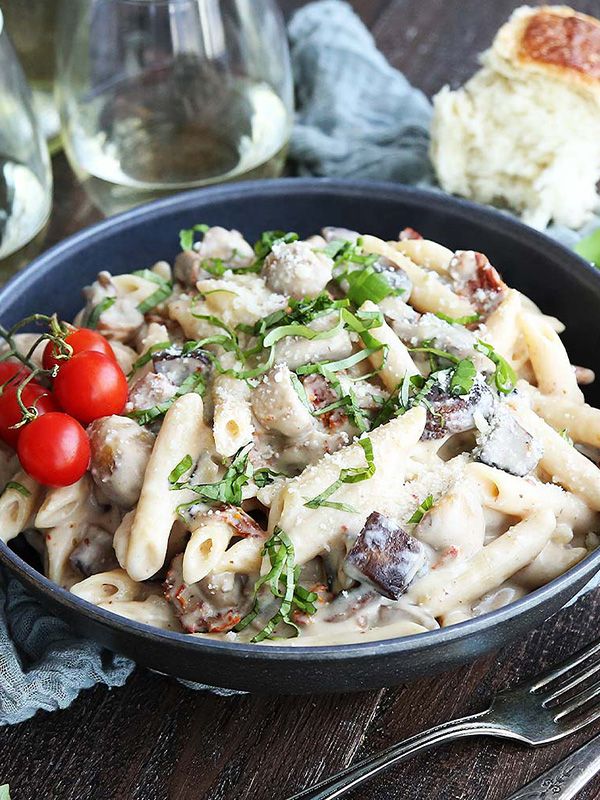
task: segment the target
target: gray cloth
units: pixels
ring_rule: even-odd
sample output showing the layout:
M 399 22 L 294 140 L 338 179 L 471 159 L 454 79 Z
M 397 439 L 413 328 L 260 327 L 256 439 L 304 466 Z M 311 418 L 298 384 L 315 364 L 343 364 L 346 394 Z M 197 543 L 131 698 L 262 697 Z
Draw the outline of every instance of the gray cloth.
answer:
M 349 6 L 339 0 L 325 0 L 302 7 L 291 21 L 289 29 L 298 102 L 298 112 L 290 152 L 301 174 L 396 181 L 404 183 L 432 184 L 433 176 L 427 154 L 431 105 L 424 95 L 410 86 L 402 74 L 391 68 L 376 48 L 370 34 Z M 68 626 L 48 613 L 7 571 L 0 567 L 0 725 L 17 723 L 32 716 L 38 709 L 53 710 L 69 706 L 81 690 L 100 683 L 110 686 L 122 686 L 134 668 L 134 663 L 72 633 Z M 185 686 L 228 694 L 232 692 L 185 682 Z M 575 237 L 572 232 L 563 232 L 563 236 Z

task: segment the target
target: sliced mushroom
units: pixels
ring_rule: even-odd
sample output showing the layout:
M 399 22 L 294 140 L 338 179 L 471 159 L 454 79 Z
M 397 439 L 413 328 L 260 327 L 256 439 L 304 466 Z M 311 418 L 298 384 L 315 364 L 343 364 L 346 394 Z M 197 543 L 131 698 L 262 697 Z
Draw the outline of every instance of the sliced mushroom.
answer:
M 344 570 L 348 576 L 371 586 L 380 594 L 395 601 L 405 592 L 412 581 L 425 566 L 427 561 L 425 549 L 419 541 L 405 532 L 392 520 L 377 512 L 372 512 L 347 556 L 344 565 Z
M 165 376 L 174 386 L 179 386 L 190 376 L 200 372 L 207 377 L 210 373 L 212 363 L 204 350 L 198 349 L 183 353 L 181 347 L 172 346 L 167 349 L 157 352 L 152 357 L 155 372 Z
M 91 423 L 87 430 L 91 450 L 90 471 L 94 482 L 112 502 L 125 509 L 132 508 L 139 498 L 145 472 L 155 439 L 154 435 L 134 421 L 122 416 L 114 415 L 98 419 Z
M 213 633 L 230 631 L 249 612 L 253 601 L 252 594 L 249 590 L 246 577 L 238 573 L 227 572 L 210 575 L 195 584 L 186 584 L 183 579 L 183 554 L 179 554 L 172 561 L 164 586 L 166 599 L 170 602 L 184 629 L 190 633 L 205 632 Z
M 268 287 L 273 291 L 283 295 L 297 299 L 317 296 L 332 278 L 333 260 L 323 253 L 317 252 L 306 242 L 296 241 L 290 243 L 276 242 L 265 260 L 262 273 Z
M 70 565 L 87 578 L 92 575 L 118 568 L 119 565 L 113 547 L 113 534 L 101 527 L 91 524 L 87 529 L 84 537 L 72 552 L 69 558 Z
M 480 435 L 478 448 L 473 454 L 483 463 L 514 475 L 522 477 L 531 473 L 536 467 L 543 454 L 543 449 L 540 443 L 527 431 L 520 425 L 504 404 L 498 404 L 489 422 L 489 427 Z
M 449 389 L 442 385 L 436 385 L 427 396 L 428 407 L 426 424 L 422 439 L 437 439 L 446 436 L 471 430 L 476 427 L 474 414 L 478 414 L 485 418 L 491 414 L 495 401 L 494 395 L 485 382 L 482 376 L 478 374 L 475 378 L 468 394 L 464 395 L 455 395 L 450 393 Z

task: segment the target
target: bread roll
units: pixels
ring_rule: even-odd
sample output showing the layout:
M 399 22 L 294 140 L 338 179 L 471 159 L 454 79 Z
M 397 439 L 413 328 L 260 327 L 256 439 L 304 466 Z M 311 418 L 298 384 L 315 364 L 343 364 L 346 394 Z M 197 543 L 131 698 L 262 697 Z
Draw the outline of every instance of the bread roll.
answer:
M 525 222 L 543 230 L 551 221 L 577 229 L 585 223 L 598 203 L 596 184 L 600 177 L 600 21 L 564 6 L 542 6 L 535 9 L 525 6 L 515 10 L 510 19 L 498 32 L 491 48 L 481 56 L 482 68 L 461 88 L 453 92 L 446 86 L 434 99 L 431 155 L 441 186 L 447 191 L 485 203 L 509 207 L 521 214 Z

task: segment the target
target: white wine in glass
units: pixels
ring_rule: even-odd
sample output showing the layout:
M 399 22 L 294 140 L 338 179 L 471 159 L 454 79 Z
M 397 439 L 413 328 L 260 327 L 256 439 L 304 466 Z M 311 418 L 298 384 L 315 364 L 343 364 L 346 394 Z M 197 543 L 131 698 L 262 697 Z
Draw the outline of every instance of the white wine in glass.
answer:
M 12 45 L 3 26 L 3 16 L 0 10 L 0 282 L 4 281 L 20 268 L 41 249 L 50 212 L 52 183 L 48 151 L 31 104 L 31 96 L 23 73 Z
M 288 50 L 280 14 L 273 0 L 63 0 L 60 41 L 72 43 L 70 51 L 59 49 L 59 92 L 65 149 L 71 164 L 93 201 L 108 215 L 170 193 L 226 181 L 277 176 L 282 170 L 292 123 L 292 92 Z

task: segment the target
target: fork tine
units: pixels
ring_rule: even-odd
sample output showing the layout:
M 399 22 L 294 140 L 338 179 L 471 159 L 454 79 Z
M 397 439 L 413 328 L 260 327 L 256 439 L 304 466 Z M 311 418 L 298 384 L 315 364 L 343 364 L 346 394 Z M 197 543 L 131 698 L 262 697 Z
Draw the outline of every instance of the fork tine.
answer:
M 565 704 L 557 706 L 553 710 L 557 711 L 554 718 L 557 721 L 567 715 L 580 708 L 591 700 L 600 697 L 600 681 L 597 681 L 589 687 L 577 693 Z
M 586 680 L 596 674 L 600 669 L 600 660 L 586 670 L 577 673 L 569 680 L 565 683 L 560 684 L 554 691 L 544 697 L 543 705 L 547 705 L 551 700 L 558 700 L 566 694 L 572 689 L 580 685 Z
M 530 691 L 537 692 L 542 688 L 563 675 L 570 670 L 582 664 L 592 657 L 600 652 L 600 642 L 596 642 L 578 651 L 570 658 L 558 665 L 540 674 L 534 681 L 530 683 Z

